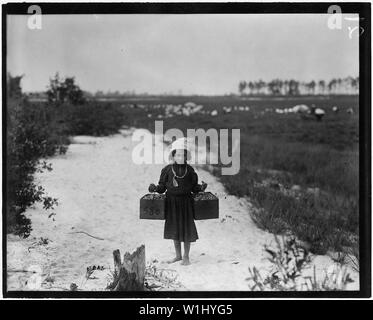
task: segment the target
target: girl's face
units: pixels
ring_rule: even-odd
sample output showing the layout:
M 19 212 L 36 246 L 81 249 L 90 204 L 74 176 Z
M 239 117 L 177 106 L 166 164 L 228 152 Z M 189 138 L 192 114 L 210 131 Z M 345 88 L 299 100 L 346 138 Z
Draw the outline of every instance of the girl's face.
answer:
M 174 159 L 177 164 L 184 164 L 185 162 L 185 154 L 183 149 L 176 149 L 175 156 L 174 154 Z

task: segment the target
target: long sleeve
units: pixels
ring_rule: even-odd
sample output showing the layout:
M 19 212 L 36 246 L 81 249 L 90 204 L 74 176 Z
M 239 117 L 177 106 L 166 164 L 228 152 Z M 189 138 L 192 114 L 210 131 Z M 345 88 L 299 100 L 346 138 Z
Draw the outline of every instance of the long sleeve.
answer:
M 192 191 L 193 193 L 197 193 L 201 191 L 201 187 L 203 187 L 199 184 L 198 183 L 198 177 L 197 173 L 193 170 L 192 171 Z
M 156 187 L 156 192 L 160 193 L 164 193 L 166 191 L 167 187 L 166 188 L 167 178 L 168 174 L 167 173 L 166 167 L 164 167 L 161 172 L 160 178 L 157 186 Z

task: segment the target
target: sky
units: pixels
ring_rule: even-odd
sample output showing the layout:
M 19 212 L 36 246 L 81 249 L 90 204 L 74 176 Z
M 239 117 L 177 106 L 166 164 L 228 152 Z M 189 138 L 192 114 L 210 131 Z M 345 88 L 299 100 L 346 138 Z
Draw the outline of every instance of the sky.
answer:
M 330 80 L 335 77 L 359 76 L 359 41 L 357 36 L 348 37 L 348 26 L 356 26 L 352 22 L 343 21 L 342 29 L 329 29 L 327 25 L 328 14 L 183 14 L 175 15 L 135 14 L 123 15 L 42 15 L 42 30 L 27 28 L 27 15 L 11 15 L 7 17 L 7 70 L 13 75 L 25 74 L 22 83 L 23 91 L 45 91 L 50 79 L 58 71 L 61 77 L 74 76 L 78 85 L 85 91 L 132 91 L 158 94 L 168 92 L 188 94 L 216 94 L 237 93 L 239 81 L 270 80 L 276 78 L 304 81 Z

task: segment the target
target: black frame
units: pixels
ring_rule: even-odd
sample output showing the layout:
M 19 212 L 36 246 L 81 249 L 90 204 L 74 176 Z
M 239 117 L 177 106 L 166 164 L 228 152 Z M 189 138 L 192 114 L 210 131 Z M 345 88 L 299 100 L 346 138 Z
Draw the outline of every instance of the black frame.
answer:
M 371 174 L 371 77 L 371 15 L 369 2 L 324 3 L 257 3 L 250 3 L 8 3 L 2 5 L 2 45 L 3 61 L 2 65 L 3 95 L 3 106 L 2 110 L 3 122 L 2 130 L 3 138 L 3 221 L 3 247 L 3 297 L 8 298 L 140 298 L 265 298 L 362 298 L 371 296 Z M 6 77 L 7 31 L 6 18 L 8 14 L 26 15 L 28 7 L 33 4 L 40 5 L 43 14 L 165 14 L 200 14 L 204 13 L 225 14 L 262 13 L 269 14 L 292 13 L 296 14 L 309 13 L 327 13 L 329 5 L 338 4 L 344 13 L 358 13 L 360 17 L 360 25 L 365 30 L 359 41 L 359 56 L 360 60 L 359 73 L 360 84 L 359 99 L 359 134 L 360 138 L 359 151 L 360 212 L 359 221 L 360 256 L 360 291 L 319 292 L 261 292 L 239 291 L 227 292 L 223 291 L 173 292 L 96 292 L 84 291 L 75 292 L 45 291 L 7 291 L 7 277 L 6 268 L 7 262 L 6 251 L 6 177 L 7 173 L 6 164 Z M 160 305 L 160 303 L 150 301 L 152 305 Z

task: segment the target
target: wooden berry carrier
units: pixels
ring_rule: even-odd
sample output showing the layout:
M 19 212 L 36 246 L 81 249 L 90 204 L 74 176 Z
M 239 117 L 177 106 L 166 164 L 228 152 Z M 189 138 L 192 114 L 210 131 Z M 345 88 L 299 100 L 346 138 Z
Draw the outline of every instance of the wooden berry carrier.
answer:
M 200 192 L 192 196 L 194 197 L 195 219 L 196 220 L 216 219 L 219 218 L 219 199 L 215 195 L 210 192 Z M 165 220 L 165 202 L 166 194 L 147 194 L 140 198 L 140 219 Z
M 194 200 L 195 214 L 195 220 L 218 219 L 219 217 L 219 200 L 215 195 L 210 192 L 199 192 L 193 196 Z
M 140 198 L 140 219 L 147 219 L 164 220 L 165 218 L 165 194 L 147 194 Z

